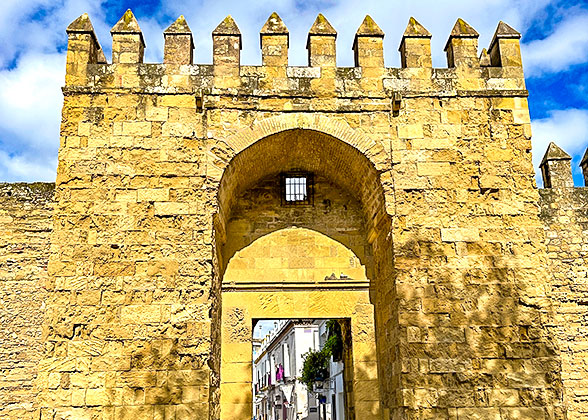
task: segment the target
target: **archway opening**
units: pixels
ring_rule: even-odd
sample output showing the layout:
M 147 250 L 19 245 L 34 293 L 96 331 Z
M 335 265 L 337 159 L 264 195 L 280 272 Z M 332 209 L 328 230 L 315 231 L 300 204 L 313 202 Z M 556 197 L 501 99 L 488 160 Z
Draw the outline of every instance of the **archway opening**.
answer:
M 219 251 L 221 276 L 234 252 L 243 247 L 225 246 L 232 233 L 227 231 L 230 221 L 240 218 L 238 212 L 244 210 L 267 211 L 277 212 L 264 229 L 259 222 L 254 228 L 259 232 L 251 237 L 249 242 L 266 233 L 288 226 L 304 226 L 322 232 L 326 220 L 319 211 L 327 212 L 335 209 L 332 205 L 333 196 L 339 196 L 343 210 L 350 204 L 357 213 L 364 238 L 371 245 L 381 236 L 386 237 L 389 230 L 390 218 L 387 214 L 381 178 L 382 174 L 367 157 L 354 147 L 329 135 L 316 131 L 304 129 L 293 129 L 268 136 L 254 143 L 234 156 L 224 171 L 220 182 L 218 196 L 218 212 L 215 227 L 219 240 L 223 246 Z M 294 171 L 311 175 L 315 186 L 313 205 L 284 208 L 281 195 L 280 181 L 283 175 Z M 345 227 L 324 232 L 329 235 L 339 236 Z M 344 215 L 338 214 L 340 223 L 346 223 L 350 217 L 351 211 Z M 249 212 L 248 217 L 254 216 L 254 212 Z M 318 208 L 315 212 L 309 211 Z
M 378 298 L 377 283 L 390 278 L 390 220 L 386 209 L 381 178 L 382 174 L 369 159 L 354 147 L 329 135 L 311 130 L 294 129 L 271 135 L 252 144 L 231 159 L 220 181 L 218 196 L 219 209 L 215 222 L 217 257 L 216 267 L 219 309 L 216 318 L 222 327 L 218 334 L 221 418 L 251 418 L 253 407 L 252 384 L 252 319 L 275 318 L 288 319 L 348 318 L 353 333 L 354 364 L 364 375 L 362 389 L 370 390 L 354 396 L 354 405 L 367 415 L 380 416 L 380 389 L 378 385 L 376 338 L 377 319 L 374 308 Z M 289 199 L 285 179 L 290 175 L 298 185 Z M 300 180 L 304 176 L 305 194 L 301 194 Z

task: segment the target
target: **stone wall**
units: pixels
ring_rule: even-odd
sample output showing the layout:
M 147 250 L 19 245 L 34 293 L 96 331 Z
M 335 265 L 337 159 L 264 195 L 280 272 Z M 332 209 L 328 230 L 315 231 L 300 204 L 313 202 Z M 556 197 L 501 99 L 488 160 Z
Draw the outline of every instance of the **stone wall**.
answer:
M 0 326 L 0 419 L 26 419 L 39 418 L 34 409 L 34 402 L 37 391 L 34 383 L 43 352 L 42 327 L 46 283 L 48 279 L 47 272 L 47 265 L 49 254 L 49 240 L 52 227 L 52 216 L 54 184 L 36 183 L 34 184 L 0 184 Z
M 359 226 L 355 242 L 371 246 L 369 306 L 365 290 L 361 305 L 375 308 L 375 319 L 380 403 L 374 405 L 385 420 L 436 418 L 550 419 L 564 416 L 559 358 L 548 326 L 553 323 L 552 308 L 547 298 L 547 259 L 530 152 L 530 123 L 519 46 L 520 34 L 501 22 L 487 53 L 478 56 L 477 31 L 459 19 L 447 42 L 448 68 L 431 68 L 430 33 L 412 18 L 401 41 L 402 69 L 383 66 L 383 33 L 371 18 L 366 17 L 354 41 L 356 62 L 353 68 L 336 67 L 336 30 L 319 14 L 308 35 L 309 67 L 287 66 L 288 31 L 277 15 L 270 18 L 261 32 L 262 66 L 240 65 L 241 33 L 229 16 L 213 31 L 213 65 L 192 64 L 192 35 L 182 17 L 165 31 L 164 64 L 143 64 L 144 41 L 138 23 L 129 10 L 113 29 L 113 63 L 107 65 L 87 15 L 70 24 L 63 114 L 48 286 L 45 353 L 40 378 L 42 419 L 218 418 L 243 396 L 220 392 L 224 335 L 231 330 L 222 320 L 225 300 L 241 298 L 222 291 L 224 246 L 244 240 L 230 224 L 247 213 L 238 209 L 244 193 L 268 177 L 296 166 L 335 186 L 357 202 L 353 212 L 340 214 L 350 226 Z M 259 318 L 281 317 L 258 304 L 265 291 L 248 296 Z M 318 302 L 336 296 L 310 288 L 302 294 Z M 293 214 L 275 211 L 281 225 L 293 224 Z M 242 330 L 233 344 L 244 350 L 250 341 Z M 309 306 L 303 316 L 316 317 Z M 271 292 L 274 299 L 289 299 Z
M 545 224 L 549 262 L 552 275 L 550 283 L 550 297 L 554 304 L 556 315 L 554 331 L 560 343 L 562 363 L 562 374 L 569 420 L 585 419 L 588 415 L 588 278 L 587 270 L 588 264 L 588 188 L 566 188 L 546 188 L 540 190 L 541 217 Z

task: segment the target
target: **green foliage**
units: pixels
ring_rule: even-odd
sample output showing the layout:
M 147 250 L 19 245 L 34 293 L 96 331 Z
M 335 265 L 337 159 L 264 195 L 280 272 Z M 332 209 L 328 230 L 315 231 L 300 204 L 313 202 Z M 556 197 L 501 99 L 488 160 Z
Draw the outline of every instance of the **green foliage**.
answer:
M 314 351 L 310 350 L 303 355 L 304 363 L 303 361 L 302 375 L 300 378 L 301 382 L 306 385 L 308 390 L 312 391 L 314 383 L 319 380 L 322 380 L 328 377 L 329 373 L 330 354 L 327 354 L 323 349 L 319 351 Z
M 337 361 L 341 360 L 343 352 L 343 341 L 341 327 L 340 323 L 336 320 L 329 320 L 326 324 L 328 330 L 327 339 L 324 346 L 323 350 L 327 352 L 331 356 L 333 356 L 333 360 Z
M 303 355 L 303 361 L 302 376 L 298 379 L 306 385 L 309 391 L 312 391 L 314 383 L 319 380 L 326 379 L 329 375 L 329 363 L 332 355 L 334 361 L 339 361 L 342 357 L 344 344 L 343 343 L 341 327 L 337 320 L 330 320 L 326 322 L 327 330 L 327 339 L 323 348 L 318 351 L 314 351 L 310 350 Z

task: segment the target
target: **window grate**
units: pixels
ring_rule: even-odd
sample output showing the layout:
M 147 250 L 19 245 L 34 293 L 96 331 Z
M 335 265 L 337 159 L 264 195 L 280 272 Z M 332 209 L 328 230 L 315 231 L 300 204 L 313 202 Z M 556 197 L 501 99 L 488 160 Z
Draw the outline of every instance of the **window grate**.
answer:
M 312 175 L 307 173 L 296 171 L 298 172 L 281 173 L 281 188 L 282 192 L 281 196 L 283 205 L 311 205 L 313 200 L 312 187 Z
M 307 190 L 306 177 L 286 177 L 285 180 L 286 183 L 285 188 L 285 198 L 287 202 L 300 201 L 307 201 Z

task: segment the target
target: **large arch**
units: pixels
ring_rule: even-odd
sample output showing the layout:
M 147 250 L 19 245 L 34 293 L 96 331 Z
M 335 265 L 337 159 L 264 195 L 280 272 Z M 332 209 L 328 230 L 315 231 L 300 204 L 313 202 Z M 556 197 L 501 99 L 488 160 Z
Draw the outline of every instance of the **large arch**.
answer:
M 291 114 L 268 117 L 254 122 L 251 126 L 240 130 L 221 141 L 227 148 L 229 152 L 226 156 L 224 161 L 226 165 L 233 157 L 261 139 L 286 131 L 299 129 L 320 132 L 330 136 L 356 149 L 371 162 L 378 171 L 385 171 L 389 168 L 390 159 L 381 143 L 377 142 L 356 129 L 352 129 L 344 120 L 331 116 L 290 113 Z
M 253 128 L 225 139 L 223 148 L 226 161 L 217 160 L 214 164 L 222 168 L 221 176 L 212 182 L 218 182 L 217 204 L 218 210 L 214 222 L 217 253 L 215 289 L 218 294 L 218 305 L 213 316 L 221 325 L 222 332 L 216 337 L 221 364 L 218 368 L 221 390 L 220 398 L 221 406 L 234 403 L 235 392 L 222 377 L 222 364 L 229 354 L 247 354 L 251 367 L 251 335 L 241 347 L 228 343 L 222 338 L 223 334 L 234 334 L 227 330 L 243 314 L 244 319 L 276 317 L 322 317 L 311 309 L 330 297 L 336 303 L 327 315 L 352 319 L 353 311 L 343 314 L 337 308 L 337 303 L 344 299 L 357 299 L 362 304 L 360 316 L 365 317 L 365 310 L 369 308 L 375 338 L 390 335 L 383 331 L 375 335 L 376 328 L 384 328 L 388 331 L 395 331 L 392 304 L 382 305 L 377 302 L 383 298 L 392 299 L 385 291 L 393 288 L 386 287 L 379 293 L 379 284 L 392 281 L 392 260 L 390 227 L 391 189 L 389 159 L 381 144 L 358 134 L 347 125 L 323 116 L 311 116 L 294 120 L 290 118 L 272 118 L 262 121 Z M 323 178 L 356 202 L 362 219 L 361 238 L 370 250 L 371 257 L 365 261 L 368 275 L 361 287 L 360 294 L 355 297 L 337 295 L 342 291 L 309 284 L 295 291 L 268 292 L 267 286 L 260 285 L 248 288 L 246 295 L 223 280 L 227 267 L 239 251 L 260 240 L 254 237 L 250 243 L 243 243 L 242 248 L 224 247 L 232 234 L 227 228 L 235 214 L 239 197 L 264 179 L 279 179 L 280 173 L 293 169 L 309 172 Z M 245 310 L 234 310 L 236 302 L 257 302 L 278 299 L 282 302 L 292 301 L 296 296 L 288 293 L 301 293 L 314 299 L 305 311 L 305 305 L 296 305 L 296 311 L 278 314 L 268 312 L 271 304 L 252 310 L 255 314 L 247 318 Z M 395 352 L 388 348 L 384 358 L 373 349 L 372 364 L 389 364 L 396 359 Z M 380 381 L 381 394 L 388 392 L 390 377 Z M 321 233 L 318 219 L 315 225 L 311 223 L 302 226 Z M 299 226 L 296 222 L 286 220 L 278 227 Z M 349 250 L 354 249 L 352 244 L 341 241 Z M 388 377 L 392 368 L 386 367 Z
M 282 123 L 272 118 L 265 120 L 254 128 L 231 137 L 227 141 L 231 151 L 236 152 L 223 169 L 222 176 L 219 180 L 217 199 L 218 211 L 215 223 L 215 227 L 220 240 L 224 242 L 226 222 L 230 219 L 234 200 L 240 191 L 245 191 L 265 176 L 272 175 L 294 168 L 322 175 L 329 179 L 356 198 L 362 206 L 370 243 L 374 241 L 378 233 L 389 233 L 389 210 L 392 206 L 389 202 L 391 195 L 383 193 L 391 191 L 389 160 L 387 155 L 380 144 L 359 135 L 353 134 L 348 126 L 331 122 L 325 117 L 304 118 L 300 125 L 310 125 L 314 127 L 327 127 L 331 131 L 338 132 L 348 140 L 347 142 L 325 132 L 309 128 L 284 128 L 289 120 Z M 274 133 L 252 142 L 252 136 L 258 133 Z M 221 263 L 221 267 L 225 266 L 230 254 Z

